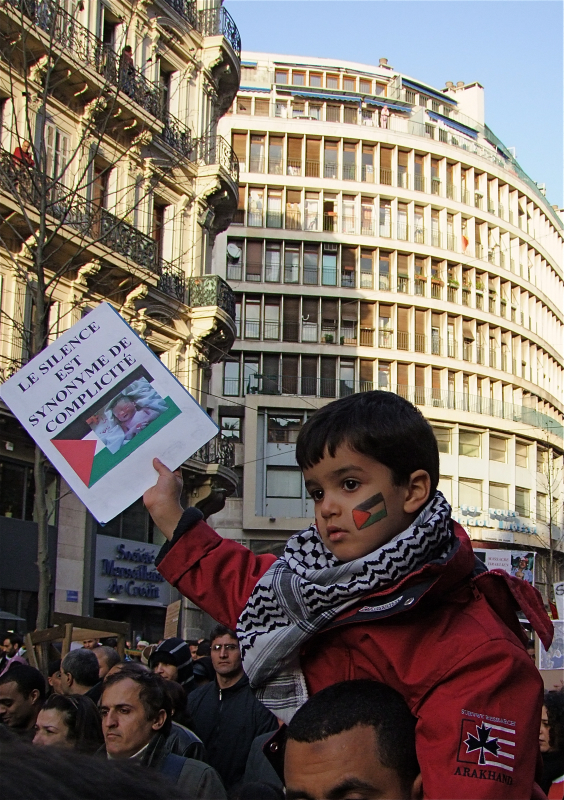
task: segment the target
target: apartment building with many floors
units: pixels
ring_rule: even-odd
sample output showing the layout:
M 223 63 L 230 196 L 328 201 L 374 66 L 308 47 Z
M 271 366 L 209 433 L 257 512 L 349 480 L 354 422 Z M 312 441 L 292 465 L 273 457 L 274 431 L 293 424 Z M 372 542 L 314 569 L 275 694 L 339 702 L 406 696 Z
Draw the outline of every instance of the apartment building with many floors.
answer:
M 241 169 L 238 210 L 229 229 L 216 240 L 213 271 L 227 280 L 236 294 L 237 339 L 226 362 L 213 368 L 209 400 L 224 435 L 234 440 L 240 490 L 211 521 L 223 535 L 240 540 L 257 552 L 278 551 L 289 534 L 309 524 L 314 513 L 294 458 L 296 436 L 309 414 L 336 397 L 377 388 L 398 393 L 417 404 L 434 427 L 441 454 L 441 488 L 453 506 L 453 516 L 467 526 L 477 548 L 537 553 L 536 584 L 545 591 L 550 551 L 555 552 L 553 581 L 562 575 L 564 274 L 562 255 L 563 225 L 561 216 L 484 121 L 484 88 L 478 83 L 449 82 L 441 90 L 402 74 L 381 58 L 379 66 L 258 53 L 243 53 L 241 89 L 219 128 L 237 154 Z
M 0 374 L 4 380 L 28 360 L 36 317 L 37 249 L 41 245 L 50 341 L 102 301 L 108 300 L 186 387 L 201 401 L 207 371 L 228 352 L 236 335 L 234 296 L 226 282 L 209 269 L 213 239 L 227 227 L 238 203 L 238 163 L 230 145 L 217 131 L 218 120 L 232 104 L 240 82 L 240 37 L 234 21 L 218 0 L 147 0 L 138 4 L 125 0 L 41 0 L 8 0 L 0 10 Z M 138 563 L 151 564 L 162 540 L 139 501 L 102 529 L 54 471 L 48 474 L 53 606 L 55 611 L 128 620 L 134 630 L 154 640 L 162 635 L 165 607 L 173 595 L 152 567 L 140 569 Z M 0 411 L 0 609 L 15 615 L 24 631 L 34 627 L 37 592 L 37 526 L 34 515 L 33 444 L 5 406 Z M 182 465 L 186 488 L 193 504 L 235 491 L 233 443 L 219 436 Z

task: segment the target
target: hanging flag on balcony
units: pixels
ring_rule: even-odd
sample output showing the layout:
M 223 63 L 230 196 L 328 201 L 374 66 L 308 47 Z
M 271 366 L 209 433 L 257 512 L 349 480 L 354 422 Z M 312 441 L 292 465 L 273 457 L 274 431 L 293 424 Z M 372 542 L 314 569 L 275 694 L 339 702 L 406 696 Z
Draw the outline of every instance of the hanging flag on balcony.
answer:
M 171 373 L 109 304 L 103 303 L 83 318 L 0 387 L 0 396 L 73 490 L 99 522 L 106 523 L 138 499 L 157 480 L 152 461 L 156 456 L 171 469 L 176 468 L 218 433 L 217 426 Z
M 463 252 L 466 252 L 466 250 L 469 244 L 469 242 L 468 238 L 464 235 L 463 234 L 461 238 L 462 240 L 462 244 Z

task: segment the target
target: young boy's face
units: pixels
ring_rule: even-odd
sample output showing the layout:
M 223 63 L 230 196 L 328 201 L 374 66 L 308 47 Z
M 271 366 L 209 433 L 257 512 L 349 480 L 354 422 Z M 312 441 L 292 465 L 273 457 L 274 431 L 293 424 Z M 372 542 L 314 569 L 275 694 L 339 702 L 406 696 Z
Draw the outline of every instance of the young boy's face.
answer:
M 117 420 L 122 423 L 128 422 L 134 415 L 136 411 L 136 408 L 133 402 L 129 400 L 123 399 L 118 402 L 114 407 L 113 412 Z
M 306 488 L 315 502 L 315 513 L 318 530 L 326 547 L 341 561 L 346 562 L 363 557 L 385 544 L 411 524 L 414 512 L 427 500 L 430 482 L 426 472 L 420 471 L 426 478 L 419 486 L 397 486 L 393 483 L 391 471 L 381 463 L 342 444 L 332 458 L 328 453 L 315 465 L 303 470 Z M 423 482 L 427 487 L 425 497 Z

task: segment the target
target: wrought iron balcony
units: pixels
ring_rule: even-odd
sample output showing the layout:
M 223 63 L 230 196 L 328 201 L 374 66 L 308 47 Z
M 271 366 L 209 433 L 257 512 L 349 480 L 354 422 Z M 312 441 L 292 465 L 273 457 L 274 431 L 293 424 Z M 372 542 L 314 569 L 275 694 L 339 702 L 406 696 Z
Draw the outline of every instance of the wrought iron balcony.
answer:
M 164 124 L 163 129 L 159 134 L 159 138 L 175 150 L 190 160 L 192 155 L 193 147 L 191 132 L 187 127 L 166 110 L 161 115 L 161 119 Z
M 239 161 L 233 149 L 223 137 L 217 134 L 207 134 L 193 141 L 192 145 L 190 159 L 196 163 L 203 166 L 218 165 L 223 167 L 229 174 L 234 183 L 238 183 L 239 177 Z
M 204 36 L 213 36 L 222 35 L 228 40 L 239 61 L 241 57 L 241 38 L 237 27 L 233 19 L 224 7 L 200 10 L 200 30 Z
M 184 272 L 179 264 L 175 264 L 161 260 L 158 265 L 159 269 L 159 279 L 157 288 L 164 293 L 172 297 L 176 297 L 180 301 L 184 303 L 186 298 L 186 281 Z
M 160 106 L 160 99 L 157 87 L 145 78 L 124 53 L 119 57 L 109 44 L 102 41 L 55 2 L 30 0 L 6 0 L 9 4 L 31 20 L 35 26 L 46 33 L 49 38 L 49 46 L 54 45 L 91 67 L 105 80 L 112 84 L 153 116 L 159 116 Z
M 208 464 L 219 464 L 225 467 L 232 468 L 235 463 L 235 452 L 233 440 L 227 438 L 219 434 L 192 455 L 192 459 Z
M 193 28 L 198 29 L 198 16 L 196 8 L 196 3 L 192 0 L 165 0 L 165 2 L 187 21 Z
M 188 303 L 192 308 L 213 306 L 217 306 L 225 311 L 231 318 L 235 320 L 235 297 L 229 285 L 220 277 L 216 275 L 205 275 L 203 276 L 190 278 L 188 288 L 189 292 Z
M 60 225 L 94 241 L 159 276 L 158 289 L 184 302 L 185 292 L 185 279 L 180 267 L 160 260 L 156 241 L 123 219 L 83 197 L 77 190 L 55 181 L 35 167 L 24 163 L 6 151 L 0 149 L 0 189 L 13 197 L 20 207 L 34 209 L 57 221 Z

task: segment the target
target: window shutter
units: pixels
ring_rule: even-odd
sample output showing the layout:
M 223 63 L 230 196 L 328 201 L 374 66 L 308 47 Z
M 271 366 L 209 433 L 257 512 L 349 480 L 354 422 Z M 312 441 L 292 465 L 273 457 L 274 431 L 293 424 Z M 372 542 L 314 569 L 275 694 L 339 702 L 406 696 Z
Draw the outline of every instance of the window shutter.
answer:
M 361 327 L 368 328 L 374 328 L 374 304 L 371 303 L 361 302 L 360 307 L 360 321 Z
M 397 384 L 400 386 L 407 386 L 409 382 L 408 371 L 409 373 L 409 366 L 406 364 L 397 363 Z
M 306 141 L 306 159 L 309 161 L 319 161 L 320 157 L 320 150 L 321 140 L 317 139 L 311 139 L 307 138 Z
M 330 380 L 334 380 L 336 376 L 336 358 L 328 357 L 321 357 L 320 370 L 322 381 L 323 379 Z
M 263 251 L 263 242 L 258 240 L 247 240 L 246 267 L 247 274 L 260 276 L 262 267 Z
M 328 322 L 333 324 L 337 321 L 338 307 L 337 301 L 331 300 L 322 300 L 322 318 L 324 322 Z
M 351 302 L 342 302 L 341 309 L 341 316 L 342 320 L 357 321 L 358 315 L 358 303 L 355 301 Z
M 425 321 L 425 312 L 420 310 L 415 310 L 415 330 L 416 334 L 425 334 L 426 330 Z
M 404 151 L 399 151 L 398 154 L 398 166 L 403 167 L 407 168 L 408 166 L 408 153 Z
M 309 356 L 302 356 L 302 363 L 301 368 L 302 379 L 306 378 L 311 380 L 316 379 L 317 375 L 317 358 Z
M 419 388 L 425 388 L 425 367 L 421 366 L 415 366 L 415 386 Z
M 360 360 L 360 380 L 361 384 L 366 383 L 373 384 L 374 362 L 370 360 Z
M 302 311 L 302 315 L 304 319 L 311 323 L 317 323 L 318 319 L 318 300 L 316 299 L 304 298 L 303 301 Z
M 247 140 L 247 133 L 232 133 L 232 147 L 236 155 L 241 162 L 246 162 Z
M 397 271 L 399 275 L 408 275 L 408 256 L 404 254 L 398 253 L 397 258 Z
M 299 338 L 299 298 L 284 297 L 283 316 L 283 340 L 290 342 L 297 342 Z
M 398 331 L 405 332 L 409 332 L 409 309 L 403 307 L 399 307 L 397 311 L 398 327 Z
M 295 137 L 288 137 L 288 158 L 297 161 L 301 161 L 302 155 L 302 143 L 303 139 Z
M 463 320 L 463 337 L 465 340 L 472 341 L 475 339 L 473 330 L 472 329 L 472 323 L 467 320 Z
M 380 147 L 380 167 L 384 169 L 391 169 L 392 163 L 392 149 L 384 147 Z

